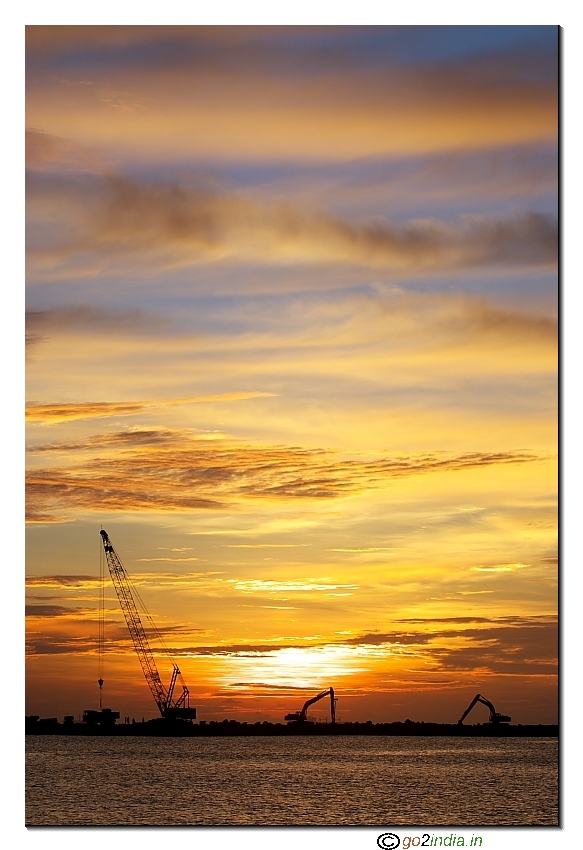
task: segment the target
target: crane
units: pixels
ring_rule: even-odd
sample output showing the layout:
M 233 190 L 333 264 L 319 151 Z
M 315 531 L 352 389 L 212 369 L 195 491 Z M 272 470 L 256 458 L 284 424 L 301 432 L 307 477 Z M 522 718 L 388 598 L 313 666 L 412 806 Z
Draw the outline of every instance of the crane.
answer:
M 174 661 L 170 683 L 167 689 L 162 683 L 148 639 L 132 594 L 129 577 L 106 532 L 103 528 L 100 533 L 109 571 L 137 654 L 145 677 L 162 717 L 166 719 L 192 720 L 196 718 L 196 708 L 191 708 L 189 702 L 189 692 L 184 682 L 182 693 L 175 697 L 174 692 L 178 677 L 182 678 L 179 668 Z M 98 683 L 101 691 L 103 680 L 100 673 Z
M 511 717 L 496 712 L 494 705 L 488 700 L 480 694 L 477 694 L 463 714 L 458 723 L 458 725 L 462 725 L 465 718 L 476 704 L 479 702 L 487 706 L 490 711 L 489 722 L 494 724 L 503 723 L 511 723 Z
M 323 691 L 316 696 L 306 701 L 300 712 L 291 713 L 286 715 L 284 719 L 288 722 L 298 722 L 302 723 L 307 721 L 307 710 L 309 706 L 315 703 L 330 694 L 331 721 L 334 725 L 336 719 L 335 716 L 335 707 L 337 700 L 334 695 L 334 690 L 332 687 L 324 691 Z

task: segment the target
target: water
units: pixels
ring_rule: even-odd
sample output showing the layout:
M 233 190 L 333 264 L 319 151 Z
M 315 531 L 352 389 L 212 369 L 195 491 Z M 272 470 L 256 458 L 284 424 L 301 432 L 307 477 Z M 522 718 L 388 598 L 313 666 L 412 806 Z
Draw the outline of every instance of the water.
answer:
M 368 737 L 156 738 L 28 736 L 26 740 L 26 825 L 158 825 L 300 825 L 421 826 L 558 825 L 558 746 L 556 738 L 521 739 Z

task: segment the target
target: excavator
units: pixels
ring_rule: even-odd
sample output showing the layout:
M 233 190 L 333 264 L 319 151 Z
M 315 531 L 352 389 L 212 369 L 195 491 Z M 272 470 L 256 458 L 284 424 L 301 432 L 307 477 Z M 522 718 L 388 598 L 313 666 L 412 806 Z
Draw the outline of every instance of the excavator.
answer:
M 337 700 L 334 695 L 334 690 L 332 687 L 324 691 L 323 691 L 316 696 L 306 701 L 301 710 L 302 711 L 287 714 L 284 719 L 289 723 L 302 723 L 309 722 L 307 719 L 307 708 L 330 694 L 331 723 L 334 724 L 336 722 L 335 711 L 335 707 Z
M 463 721 L 476 704 L 479 702 L 488 707 L 490 712 L 489 722 L 494 724 L 503 723 L 511 723 L 511 717 L 506 715 L 501 714 L 496 711 L 494 706 L 491 702 L 481 695 L 477 694 L 463 714 L 458 723 L 458 725 L 463 725 Z

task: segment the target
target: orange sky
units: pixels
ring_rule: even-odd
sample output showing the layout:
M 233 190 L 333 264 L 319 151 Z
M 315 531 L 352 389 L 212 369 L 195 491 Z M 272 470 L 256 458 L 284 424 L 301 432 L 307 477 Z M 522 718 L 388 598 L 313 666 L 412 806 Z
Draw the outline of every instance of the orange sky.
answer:
M 557 722 L 557 35 L 555 27 L 396 28 L 27 28 L 27 713 L 61 717 L 97 706 L 97 604 L 101 525 L 106 530 L 182 669 L 201 719 L 278 720 L 323 688 L 335 687 L 340 719 L 456 721 L 475 693 L 483 693 L 516 722 Z M 110 584 L 106 601 L 105 703 L 125 715 L 153 717 L 157 714 Z M 169 681 L 170 663 L 160 657 L 162 679 Z M 312 713 L 326 718 L 325 700 Z

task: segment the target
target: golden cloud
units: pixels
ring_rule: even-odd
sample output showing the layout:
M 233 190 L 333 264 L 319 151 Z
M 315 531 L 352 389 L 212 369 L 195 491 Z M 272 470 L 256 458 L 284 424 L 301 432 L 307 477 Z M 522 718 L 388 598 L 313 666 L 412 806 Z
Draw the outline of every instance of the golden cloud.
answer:
M 223 683 L 228 687 L 247 688 L 259 682 L 284 685 L 297 681 L 298 669 L 308 676 L 310 670 L 321 682 L 323 674 L 331 664 L 338 675 L 350 675 L 373 669 L 392 661 L 406 662 L 411 685 L 427 683 L 427 676 L 447 672 L 470 672 L 479 670 L 482 677 L 497 674 L 517 676 L 524 675 L 555 676 L 557 672 L 558 644 L 558 625 L 555 617 L 515 617 L 511 623 L 504 618 L 478 618 L 474 624 L 451 622 L 447 628 L 393 630 L 381 633 L 364 633 L 333 642 L 323 637 L 298 643 L 282 638 L 261 642 L 202 645 L 187 641 L 197 629 L 169 625 L 162 630 L 166 640 L 180 637 L 180 641 L 167 648 L 174 657 L 205 657 L 217 661 L 240 661 L 242 666 L 218 669 L 217 675 L 227 675 Z M 63 630 L 63 615 L 70 614 L 59 606 L 40 606 L 39 615 L 47 625 L 43 633 L 30 630 L 27 642 L 27 655 L 95 653 L 97 640 L 89 635 L 75 635 Z M 133 650 L 123 623 L 112 621 L 108 651 L 131 654 Z M 242 681 L 241 675 L 252 671 L 255 678 Z M 80 611 L 78 627 L 83 628 L 84 612 Z M 74 628 L 73 616 L 66 616 Z M 56 620 L 51 630 L 50 620 Z
M 52 404 L 29 404 L 26 408 L 26 417 L 27 421 L 41 422 L 45 424 L 53 424 L 67 421 L 115 416 L 124 416 L 133 415 L 152 408 L 213 402 L 227 402 L 277 396 L 273 392 L 233 392 L 187 398 L 128 402 L 95 402 Z
M 337 590 L 356 590 L 358 585 L 350 584 L 336 584 L 328 582 L 309 580 L 262 580 L 254 579 L 242 580 L 230 579 L 226 581 L 233 585 L 235 589 L 244 593 L 273 593 L 320 592 L 331 593 Z
M 385 486 L 393 479 L 438 472 L 453 472 L 495 465 L 532 463 L 541 457 L 527 452 L 473 452 L 461 454 L 382 455 L 349 457 L 330 451 L 292 447 L 246 445 L 222 441 L 218 443 L 197 439 L 191 432 L 165 429 L 137 430 L 90 437 L 82 441 L 38 446 L 35 451 L 45 454 L 53 452 L 89 452 L 91 457 L 63 466 L 30 470 L 27 475 L 27 508 L 30 518 L 37 521 L 78 511 L 187 511 L 195 509 L 220 509 L 246 498 L 269 500 L 325 500 L 348 496 Z

